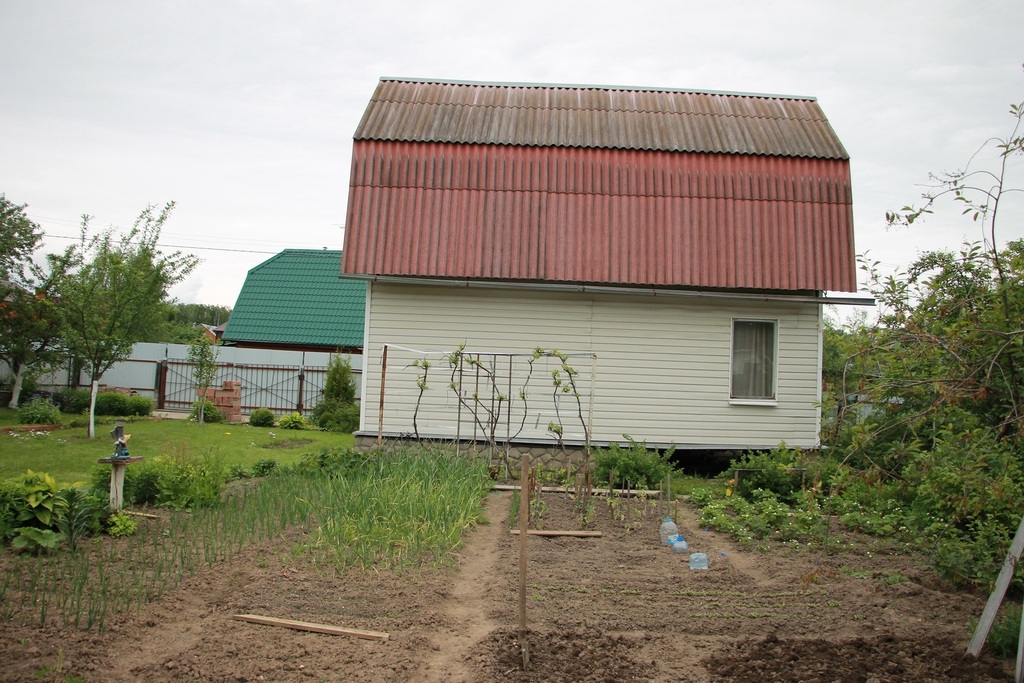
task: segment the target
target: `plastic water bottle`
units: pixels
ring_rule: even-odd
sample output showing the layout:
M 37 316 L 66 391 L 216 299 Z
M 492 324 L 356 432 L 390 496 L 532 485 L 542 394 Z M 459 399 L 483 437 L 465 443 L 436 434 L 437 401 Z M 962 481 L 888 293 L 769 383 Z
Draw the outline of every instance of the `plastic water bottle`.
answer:
M 660 538 L 662 546 L 670 544 L 668 540 L 670 536 L 677 535 L 678 531 L 677 526 L 670 517 L 665 517 L 660 527 Z
M 672 537 L 674 540 L 671 544 L 672 551 L 675 553 L 685 553 L 689 551 L 689 546 L 687 542 L 683 536 L 677 535 L 678 536 Z
M 690 570 L 708 569 L 708 558 L 706 553 L 691 553 L 689 558 Z

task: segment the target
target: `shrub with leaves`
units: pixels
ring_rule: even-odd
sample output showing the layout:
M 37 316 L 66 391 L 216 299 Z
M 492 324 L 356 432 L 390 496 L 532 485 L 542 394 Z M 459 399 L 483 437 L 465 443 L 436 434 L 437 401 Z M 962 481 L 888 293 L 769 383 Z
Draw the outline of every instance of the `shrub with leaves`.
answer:
M 47 399 L 43 398 L 35 398 L 19 407 L 17 411 L 17 419 L 20 424 L 37 425 L 51 425 L 60 424 L 60 419 L 61 415 L 59 407 Z
M 131 516 L 124 512 L 119 512 L 109 516 L 106 522 L 107 532 L 110 536 L 117 537 L 123 537 L 132 535 L 136 533 L 138 529 L 138 522 Z
M 735 493 L 749 500 L 755 500 L 755 492 L 763 490 L 770 492 L 781 501 L 791 503 L 796 502 L 808 479 L 808 470 L 804 461 L 804 453 L 799 449 L 792 450 L 781 446 L 768 452 L 747 452 L 736 462 L 733 468 Z
M 55 499 L 58 489 L 55 481 L 48 473 L 37 473 L 29 469 L 25 474 L 13 479 L 13 483 L 19 488 L 19 497 L 15 501 L 17 519 L 20 524 L 45 528 L 52 526 L 55 520 Z
M 158 473 L 156 484 L 159 491 L 156 502 L 158 506 L 176 509 L 190 509 L 216 506 L 220 501 L 220 497 L 227 479 L 228 470 L 219 459 L 211 456 L 205 456 L 198 458 L 180 457 L 174 458 L 159 456 L 152 461 Z
M 275 415 L 271 410 L 265 407 L 260 407 L 250 413 L 249 422 L 250 426 L 256 427 L 267 428 L 273 427 L 275 424 Z
M 623 435 L 629 446 L 624 448 L 612 442 L 607 449 L 598 449 L 594 457 L 594 481 L 608 485 L 609 475 L 613 473 L 615 486 L 622 486 L 628 483 L 631 488 L 658 488 L 673 470 L 670 460 L 675 448 L 660 453 L 655 449 L 648 449 L 645 442 L 638 442 L 627 435 Z
M 98 416 L 129 416 L 128 403 L 129 396 L 119 392 L 109 391 L 98 393 L 96 398 L 95 413 Z
M 63 534 L 49 529 L 41 529 L 33 527 L 22 527 L 17 530 L 17 534 L 11 542 L 12 548 L 37 554 L 47 553 L 60 547 L 64 540 Z
M 349 359 L 339 356 L 333 356 L 329 364 L 322 398 L 312 412 L 312 421 L 323 430 L 328 431 L 350 433 L 358 429 L 359 415 L 359 405 L 356 400 L 356 387 Z
M 99 531 L 101 527 L 101 520 L 106 506 L 104 502 L 94 496 L 88 494 L 84 488 L 77 486 L 72 486 L 59 490 L 55 498 L 56 526 L 67 540 L 71 551 L 76 552 L 80 541 L 87 536 Z
M 126 415 L 131 416 L 144 417 L 150 415 L 154 408 L 153 400 L 145 396 L 137 395 L 127 397 L 126 410 Z
M 59 406 L 61 411 L 65 413 L 76 414 L 80 414 L 88 410 L 90 399 L 90 391 L 83 389 L 79 389 L 65 388 L 57 391 L 53 395 L 53 399 Z
M 192 408 L 188 419 L 193 422 L 199 422 L 199 412 L 201 408 L 203 412 L 203 423 L 218 423 L 226 421 L 226 417 L 211 401 L 198 401 L 192 404 Z
M 308 422 L 302 415 L 297 412 L 289 415 L 282 416 L 278 422 L 280 429 L 301 430 L 308 428 Z
M 255 462 L 252 467 L 252 472 L 254 476 L 261 477 L 270 475 L 278 469 L 278 462 L 272 458 L 263 458 Z

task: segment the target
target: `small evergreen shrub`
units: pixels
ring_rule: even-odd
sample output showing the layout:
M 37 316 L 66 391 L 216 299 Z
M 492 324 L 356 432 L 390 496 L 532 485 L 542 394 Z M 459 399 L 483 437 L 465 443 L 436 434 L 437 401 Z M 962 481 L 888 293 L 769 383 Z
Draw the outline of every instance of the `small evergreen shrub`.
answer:
M 17 413 L 17 419 L 20 424 L 35 425 L 51 425 L 60 424 L 60 417 L 61 415 L 59 407 L 48 400 L 44 398 L 36 398 L 18 408 Z
M 297 430 L 302 430 L 308 428 L 308 422 L 302 415 L 297 412 L 289 415 L 282 416 L 279 421 L 279 427 L 282 429 Z
M 250 415 L 249 422 L 252 427 L 273 427 L 275 423 L 275 418 L 274 414 L 269 408 L 261 407 L 253 411 Z
M 153 400 L 145 396 L 137 395 L 127 397 L 127 410 L 126 415 L 131 416 L 145 417 L 151 414 L 154 408 Z
M 101 392 L 96 396 L 95 414 L 99 416 L 125 416 L 129 415 L 128 408 L 128 396 L 118 392 Z
M 312 421 L 321 429 L 326 431 L 350 433 L 358 429 L 359 415 L 359 405 L 356 400 L 356 385 L 354 380 L 350 360 L 336 355 L 329 363 L 322 398 L 313 410 Z
M 80 414 L 88 410 L 90 401 L 90 392 L 85 389 L 79 389 L 65 388 L 54 393 L 53 400 L 59 405 L 62 412 L 73 414 Z

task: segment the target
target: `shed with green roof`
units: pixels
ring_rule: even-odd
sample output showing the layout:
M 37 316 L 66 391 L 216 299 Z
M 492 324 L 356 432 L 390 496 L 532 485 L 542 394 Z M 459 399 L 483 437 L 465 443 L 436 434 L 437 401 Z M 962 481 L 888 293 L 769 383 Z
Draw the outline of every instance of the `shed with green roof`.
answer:
M 350 353 L 363 353 L 366 282 L 339 277 L 341 250 L 287 249 L 249 270 L 223 334 L 223 343 L 240 347 L 316 351 L 340 351 Z

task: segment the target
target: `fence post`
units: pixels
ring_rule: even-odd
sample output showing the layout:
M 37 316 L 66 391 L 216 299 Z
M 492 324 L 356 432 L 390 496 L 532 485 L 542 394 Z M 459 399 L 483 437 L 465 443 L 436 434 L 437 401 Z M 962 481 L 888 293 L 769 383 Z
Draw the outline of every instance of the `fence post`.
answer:
M 298 397 L 296 410 L 300 415 L 303 414 L 303 406 L 304 402 L 303 398 L 304 394 L 304 380 L 305 376 L 304 371 L 304 366 L 299 368 L 298 375 Z
M 164 359 L 158 362 L 157 369 L 156 385 L 157 405 L 157 409 L 162 410 L 165 408 L 166 396 L 166 390 L 168 367 L 168 361 Z

